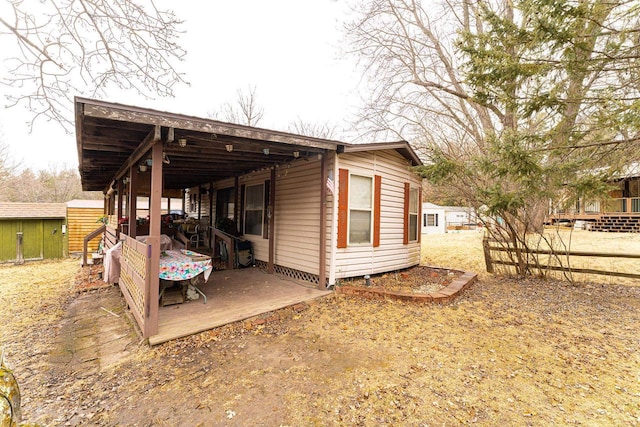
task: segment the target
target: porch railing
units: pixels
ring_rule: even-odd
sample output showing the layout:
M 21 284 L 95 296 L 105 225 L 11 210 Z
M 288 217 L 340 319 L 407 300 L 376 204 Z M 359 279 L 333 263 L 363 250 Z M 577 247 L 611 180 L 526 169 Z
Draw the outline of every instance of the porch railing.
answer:
M 85 236 L 83 239 L 83 252 L 82 265 L 85 266 L 87 265 L 88 249 L 88 245 L 89 241 L 95 238 L 104 233 L 106 229 L 106 225 L 101 226 Z
M 555 210 L 555 215 L 565 216 L 569 216 L 578 214 L 583 215 L 619 214 L 624 213 L 640 213 L 640 198 L 636 197 L 631 198 L 620 198 L 610 199 L 603 202 L 595 201 L 589 201 L 584 203 L 584 209 L 573 208 L 562 210 L 559 209 Z
M 123 239 L 122 244 L 122 253 L 120 261 L 121 267 L 119 285 L 132 312 L 139 326 L 141 331 L 145 331 L 145 311 L 146 303 L 149 297 L 147 290 L 147 279 L 149 275 L 150 261 L 149 263 L 150 246 L 126 235 L 120 234 Z
M 640 213 L 640 198 L 620 198 L 618 199 L 612 199 L 608 201 L 605 207 L 604 213 Z

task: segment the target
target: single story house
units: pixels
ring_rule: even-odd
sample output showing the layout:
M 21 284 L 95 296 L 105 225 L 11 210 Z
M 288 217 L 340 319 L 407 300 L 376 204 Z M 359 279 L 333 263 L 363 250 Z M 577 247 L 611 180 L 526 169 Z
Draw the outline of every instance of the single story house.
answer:
M 0 207 L 0 262 L 19 262 L 35 260 L 63 258 L 67 256 L 67 240 L 66 205 L 62 203 L 17 203 L 1 202 Z
M 407 142 L 353 144 L 222 122 L 213 120 L 76 97 L 76 133 L 82 186 L 85 191 L 104 191 L 107 213 L 115 217 L 110 226 L 127 213 L 121 211 L 127 199 L 127 210 L 135 213 L 138 195 L 149 196 L 149 233 L 144 246 L 135 240 L 137 231 L 134 226 L 125 234 L 119 229 L 108 229 L 122 241 L 122 271 L 119 285 L 145 337 L 157 334 L 159 284 L 158 275 L 161 227 L 161 198 L 185 193 L 186 208 L 207 221 L 213 235 L 215 222 L 221 218 L 233 219 L 243 237 L 252 243 L 256 265 L 269 272 L 307 281 L 322 290 L 342 279 L 403 269 L 420 263 L 421 178 L 411 168 L 422 163 Z
M 422 234 L 440 234 L 448 232 L 450 230 L 464 230 L 475 229 L 477 225 L 477 217 L 474 209 L 470 207 L 450 206 L 441 206 L 427 202 L 422 203 L 422 223 L 421 230 Z

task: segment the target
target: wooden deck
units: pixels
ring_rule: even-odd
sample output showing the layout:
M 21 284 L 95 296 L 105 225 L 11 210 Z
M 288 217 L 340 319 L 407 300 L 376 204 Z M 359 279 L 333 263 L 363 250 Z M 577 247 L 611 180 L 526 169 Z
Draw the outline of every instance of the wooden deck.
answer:
M 271 311 L 330 294 L 332 291 L 320 291 L 311 284 L 306 285 L 280 276 L 269 274 L 258 268 L 214 271 L 206 284 L 200 287 L 207 296 L 207 303 L 203 304 L 203 298 L 179 304 L 160 307 L 158 334 L 149 338 L 150 346 L 215 328 L 230 323 L 253 317 Z

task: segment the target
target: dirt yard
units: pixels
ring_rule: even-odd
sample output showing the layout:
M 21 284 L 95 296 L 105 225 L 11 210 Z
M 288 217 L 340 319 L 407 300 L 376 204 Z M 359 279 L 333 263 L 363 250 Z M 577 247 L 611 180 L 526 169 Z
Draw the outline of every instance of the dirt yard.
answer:
M 77 259 L 59 262 L 0 267 L 0 340 L 22 388 L 24 421 L 49 425 L 221 426 L 406 425 L 416 426 L 499 425 L 640 425 L 640 286 L 590 282 L 573 287 L 556 281 L 496 279 L 481 273 L 480 281 L 451 304 L 428 306 L 388 301 L 361 300 L 335 295 L 316 301 L 303 311 L 282 310 L 277 321 L 261 325 L 236 324 L 151 348 L 142 344 L 130 325 L 117 289 L 113 287 L 77 293 L 77 288 L 95 280 L 94 273 L 80 272 Z M 482 271 L 482 252 L 477 233 L 424 238 L 423 263 Z M 592 244 L 602 249 L 604 239 L 593 233 Z

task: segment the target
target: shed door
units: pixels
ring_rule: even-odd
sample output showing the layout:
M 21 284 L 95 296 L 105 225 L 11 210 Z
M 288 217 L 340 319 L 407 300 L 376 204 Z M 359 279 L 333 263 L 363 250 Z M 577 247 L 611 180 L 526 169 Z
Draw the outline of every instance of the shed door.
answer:
M 43 220 L 21 220 L 22 225 L 21 230 L 23 233 L 23 256 L 25 260 L 36 259 L 43 259 Z
M 63 220 L 59 219 L 43 220 L 43 255 L 45 259 L 57 259 L 63 257 L 63 249 L 64 241 L 62 231 Z
M 19 221 L 13 220 L 6 220 L 4 221 L 0 221 L 0 262 L 12 261 L 16 259 L 16 235 L 18 228 Z

